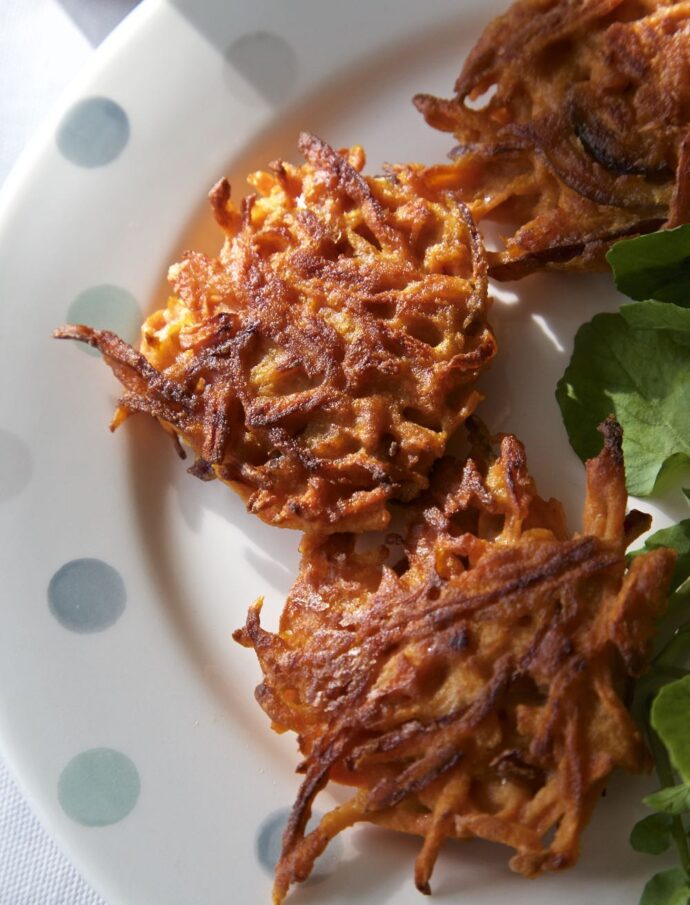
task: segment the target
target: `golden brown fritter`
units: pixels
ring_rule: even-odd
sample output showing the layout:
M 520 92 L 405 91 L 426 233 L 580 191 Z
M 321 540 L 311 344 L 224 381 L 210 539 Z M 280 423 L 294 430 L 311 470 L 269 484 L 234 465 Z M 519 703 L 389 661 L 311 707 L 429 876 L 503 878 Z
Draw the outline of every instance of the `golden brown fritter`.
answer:
M 99 348 L 125 388 L 115 426 L 129 413 L 146 412 L 190 446 L 198 458 L 191 471 L 203 478 L 220 477 L 240 493 L 250 510 L 274 525 L 324 532 L 383 528 L 388 522 L 387 500 L 414 498 L 426 485 L 432 463 L 444 453 L 448 436 L 474 409 L 480 397 L 473 384 L 497 349 L 486 319 L 489 305 L 484 253 L 467 208 L 448 192 L 444 183 L 401 166 L 378 178 L 359 175 L 366 158 L 358 146 L 340 154 L 314 136 L 303 134 L 298 144 L 307 161 L 301 168 L 279 161 L 248 179 L 255 191 L 237 210 L 230 200 L 230 185 L 223 179 L 210 194 L 216 218 L 227 235 L 218 259 L 191 252 L 170 271 L 174 297 L 143 324 L 141 354 L 110 333 L 81 326 L 61 328 L 56 336 L 81 340 Z
M 487 216 L 517 224 L 516 232 L 506 239 L 504 250 L 490 256 L 490 274 L 500 279 L 513 279 L 545 266 L 598 270 L 610 245 L 620 238 L 690 221 L 690 3 L 667 0 L 520 0 L 489 25 L 468 58 L 455 85 L 456 96 L 451 101 L 420 94 L 414 101 L 432 127 L 454 133 L 460 144 L 455 151 L 457 181 L 476 218 Z M 488 91 L 496 91 L 480 110 L 473 108 Z
M 277 728 L 298 732 L 304 778 L 285 834 L 273 895 L 280 904 L 292 883 L 307 878 L 315 859 L 337 833 L 360 820 L 424 836 L 415 871 L 416 886 L 425 893 L 444 837 L 478 837 L 514 847 L 511 869 L 529 877 L 572 865 L 578 857 L 579 838 L 607 778 L 616 765 L 636 773 L 649 765 L 645 746 L 624 704 L 628 680 L 646 669 L 654 620 L 662 612 L 676 554 L 664 548 L 636 558 L 627 569 L 624 549 L 650 522 L 638 512 L 627 515 L 620 428 L 612 421 L 604 426 L 605 446 L 600 455 L 587 463 L 587 491 L 582 534 L 569 535 L 559 503 L 539 499 L 527 470 L 523 447 L 513 436 L 503 436 L 497 459 L 481 441 L 463 467 L 444 459 L 421 514 L 398 547 L 401 558 L 391 568 L 389 547 L 358 552 L 352 534 L 304 539 L 301 573 L 291 592 L 276 635 L 261 629 L 259 601 L 235 639 L 256 650 L 264 676 L 256 697 Z M 352 800 L 328 813 L 313 832 L 304 835 L 314 797 L 332 780 L 359 788 Z

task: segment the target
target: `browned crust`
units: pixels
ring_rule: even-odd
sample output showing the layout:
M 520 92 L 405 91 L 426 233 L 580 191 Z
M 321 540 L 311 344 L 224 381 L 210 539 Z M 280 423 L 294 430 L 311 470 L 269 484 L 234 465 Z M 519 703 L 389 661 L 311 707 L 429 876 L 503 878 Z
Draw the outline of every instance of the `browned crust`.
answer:
M 464 64 L 455 86 L 456 96 L 449 100 L 419 94 L 414 102 L 432 127 L 454 133 L 460 144 L 454 155 L 458 192 L 468 201 L 476 218 L 497 217 L 515 226 L 502 251 L 490 255 L 491 275 L 499 279 L 516 279 L 543 267 L 598 269 L 604 266 L 604 255 L 614 240 L 688 222 L 688 142 L 690 91 L 685 73 L 690 63 L 690 3 L 670 0 L 520 0 L 489 25 Z M 495 93 L 481 110 L 467 106 L 494 85 Z
M 166 309 L 156 312 L 145 322 L 140 354 L 110 333 L 83 326 L 60 328 L 55 336 L 79 340 L 100 349 L 125 389 L 114 425 L 136 411 L 150 415 L 190 446 L 198 460 L 191 472 L 205 479 L 222 478 L 242 495 L 250 510 L 271 524 L 322 532 L 379 529 L 389 523 L 388 500 L 411 500 L 425 488 L 432 463 L 443 454 L 448 436 L 472 413 L 480 398 L 474 382 L 496 353 L 496 343 L 488 324 L 487 264 L 480 238 L 467 207 L 441 181 L 419 176 L 414 167 L 393 167 L 385 177 L 363 177 L 364 154 L 360 148 L 338 152 L 313 135 L 303 134 L 298 144 L 307 161 L 301 168 L 280 160 L 249 178 L 256 191 L 235 208 L 227 180 L 220 180 L 209 195 L 216 220 L 226 232 L 226 244 L 218 259 L 191 252 L 170 271 L 174 294 Z
M 304 776 L 285 834 L 274 890 L 275 903 L 281 903 L 292 883 L 303 879 L 335 833 L 364 820 L 425 837 L 414 871 L 417 888 L 428 894 L 433 866 L 444 837 L 478 837 L 513 846 L 512 869 L 527 876 L 567 867 L 577 860 L 580 836 L 609 773 L 617 765 L 636 772 L 649 765 L 644 744 L 624 705 L 626 681 L 646 669 L 654 621 L 662 612 L 676 555 L 667 549 L 637 558 L 627 571 L 625 555 L 627 540 L 646 520 L 626 513 L 620 428 L 611 419 L 602 426 L 604 449 L 588 466 L 583 535 L 568 535 L 558 503 L 537 497 L 521 444 L 513 436 L 503 436 L 497 456 L 475 422 L 470 423 L 474 452 L 461 468 L 449 460 L 441 464 L 403 543 L 397 565 L 386 546 L 359 553 L 352 535 L 305 539 L 300 575 L 292 589 L 276 635 L 260 627 L 260 604 L 255 605 L 235 639 L 256 651 L 264 676 L 256 698 L 278 728 L 296 731 L 304 758 L 298 769 Z M 359 788 L 351 802 L 327 814 L 316 831 L 305 831 L 315 797 L 332 780 Z

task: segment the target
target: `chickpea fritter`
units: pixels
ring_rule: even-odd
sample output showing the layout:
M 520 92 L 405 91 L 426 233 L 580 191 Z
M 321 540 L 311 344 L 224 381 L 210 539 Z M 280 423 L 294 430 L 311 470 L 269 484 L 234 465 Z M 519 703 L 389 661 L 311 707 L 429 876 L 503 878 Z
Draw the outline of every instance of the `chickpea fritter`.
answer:
M 605 445 L 599 456 L 587 463 L 587 494 L 581 535 L 568 533 L 559 502 L 539 499 L 527 469 L 523 446 L 512 436 L 502 437 L 498 457 L 480 437 L 465 464 L 443 460 L 405 540 L 360 551 L 352 534 L 304 539 L 301 572 L 292 589 L 276 635 L 261 629 L 259 600 L 234 638 L 256 651 L 264 677 L 256 698 L 277 729 L 297 732 L 304 778 L 287 827 L 275 880 L 274 903 L 281 903 L 292 883 L 307 878 L 315 860 L 335 835 L 361 820 L 424 837 L 415 872 L 416 885 L 425 894 L 444 837 L 487 839 L 515 848 L 510 867 L 528 877 L 571 866 L 578 858 L 580 837 L 608 777 L 616 766 L 636 773 L 648 767 L 649 755 L 624 702 L 630 680 L 647 669 L 655 620 L 662 613 L 675 560 L 675 551 L 659 549 L 626 562 L 625 547 L 649 526 L 650 518 L 634 511 L 627 515 L 620 428 L 611 420 L 604 425 Z M 314 798 L 331 781 L 358 787 L 353 799 L 325 815 L 316 830 L 305 832 Z
M 235 208 L 227 181 L 222 180 L 210 194 L 215 215 L 227 237 L 218 259 L 191 252 L 169 270 L 174 296 L 143 325 L 140 353 L 109 332 L 82 326 L 62 327 L 55 336 L 80 340 L 99 348 L 125 388 L 113 425 L 135 412 L 146 412 L 191 447 L 197 458 L 191 471 L 204 479 L 217 477 L 231 485 L 245 500 L 249 509 L 270 524 L 318 532 L 378 530 L 389 522 L 388 500 L 410 500 L 428 485 L 427 475 L 435 460 L 444 454 L 448 437 L 473 411 L 480 398 L 474 382 L 496 353 L 495 341 L 486 319 L 489 306 L 484 251 L 466 206 L 420 168 L 393 166 L 383 176 L 363 177 L 364 153 L 359 146 L 339 153 L 312 135 L 303 134 L 298 145 L 308 162 L 300 167 L 279 161 L 248 179 L 255 192 Z
M 517 226 L 501 251 L 490 255 L 490 276 L 512 280 L 540 268 L 603 269 L 605 252 L 618 239 L 690 222 L 690 3 L 659 0 L 520 0 L 491 22 L 469 56 L 455 84 L 456 95 L 451 101 L 420 94 L 414 101 L 431 126 L 454 134 L 460 144 L 455 150 L 457 187 L 477 218 L 490 217 Z

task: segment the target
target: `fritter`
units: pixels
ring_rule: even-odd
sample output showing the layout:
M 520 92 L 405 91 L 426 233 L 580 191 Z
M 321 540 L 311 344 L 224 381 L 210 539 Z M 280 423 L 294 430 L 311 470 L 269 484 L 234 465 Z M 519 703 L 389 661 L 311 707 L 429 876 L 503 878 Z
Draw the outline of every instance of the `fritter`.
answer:
M 175 295 L 143 325 L 140 353 L 111 333 L 82 326 L 62 327 L 55 336 L 80 340 L 98 348 L 125 388 L 113 426 L 134 412 L 146 412 L 191 447 L 197 458 L 191 471 L 204 479 L 219 477 L 243 496 L 249 509 L 271 524 L 320 532 L 380 529 L 389 522 L 388 500 L 412 500 L 428 483 L 427 475 L 434 461 L 444 454 L 447 437 L 471 414 L 481 397 L 473 385 L 497 348 L 486 319 L 489 308 L 485 256 L 470 214 L 441 181 L 425 180 L 412 168 L 400 166 L 379 177 L 361 176 L 366 157 L 359 146 L 339 153 L 312 135 L 303 134 L 298 144 L 307 162 L 301 168 L 279 161 L 248 179 L 255 191 L 237 208 L 231 203 L 229 182 L 221 180 L 209 195 L 217 219 L 227 236 L 218 259 L 192 251 L 169 271 Z
M 528 877 L 571 866 L 578 857 L 579 839 L 610 772 L 617 766 L 636 773 L 648 767 L 648 753 L 624 703 L 630 679 L 646 670 L 654 621 L 663 611 L 676 553 L 663 548 L 625 562 L 627 544 L 649 526 L 650 518 L 627 508 L 619 427 L 612 420 L 603 425 L 605 448 L 587 464 L 587 491 L 582 534 L 569 534 L 559 502 L 539 498 L 527 470 L 523 446 L 512 436 L 503 436 L 497 456 L 480 437 L 465 464 L 443 460 L 420 514 L 393 555 L 393 544 L 362 551 L 351 534 L 305 538 L 300 576 L 291 591 L 276 635 L 260 627 L 260 600 L 235 638 L 257 652 L 264 678 L 256 697 L 277 729 L 298 732 L 304 778 L 287 827 L 275 879 L 274 902 L 281 903 L 292 883 L 307 878 L 317 857 L 337 833 L 361 820 L 425 837 L 415 868 L 416 885 L 425 894 L 444 837 L 477 837 L 514 847 L 511 869 Z M 326 814 L 315 831 L 305 832 L 314 798 L 331 780 L 359 788 L 352 799 Z
M 667 0 L 520 0 L 490 24 L 469 56 L 455 84 L 456 95 L 451 101 L 420 94 L 414 101 L 432 127 L 456 134 L 456 179 L 477 218 L 488 216 L 518 225 L 503 250 L 490 256 L 490 274 L 500 279 L 515 279 L 542 267 L 598 269 L 604 265 L 604 252 L 618 239 L 690 221 L 690 3 Z

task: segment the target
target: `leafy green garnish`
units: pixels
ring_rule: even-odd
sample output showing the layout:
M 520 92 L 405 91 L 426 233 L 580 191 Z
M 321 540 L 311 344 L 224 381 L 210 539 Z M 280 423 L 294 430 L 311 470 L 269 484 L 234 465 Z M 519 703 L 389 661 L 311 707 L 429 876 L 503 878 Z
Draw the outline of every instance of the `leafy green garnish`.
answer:
M 650 808 L 668 815 L 679 815 L 690 811 L 690 783 L 684 783 L 680 785 L 664 788 L 643 798 L 643 803 Z
M 683 586 L 690 576 L 690 519 L 685 519 L 670 527 L 659 530 L 646 540 L 642 549 L 634 551 L 632 555 L 636 555 L 663 547 L 675 549 L 678 555 L 670 589 L 671 592 L 682 592 Z
M 672 819 L 670 815 L 663 813 L 655 813 L 644 818 L 635 825 L 630 835 L 630 843 L 633 849 L 639 852 L 655 855 L 663 854 L 671 845 L 672 839 L 671 835 Z
M 683 598 L 690 594 L 690 577 L 688 577 L 677 587 L 674 593 L 674 597 L 679 598 Z
M 571 444 L 582 460 L 595 456 L 601 444 L 596 426 L 612 412 L 623 427 L 623 448 L 626 466 L 626 482 L 631 493 L 640 496 L 651 494 L 662 471 L 667 476 L 676 467 L 690 462 L 690 356 L 686 347 L 675 342 L 673 335 L 663 330 L 633 329 L 621 314 L 599 314 L 579 329 L 570 363 L 557 387 L 556 394 Z
M 633 304 L 623 305 L 620 310 L 620 314 L 633 329 L 644 330 L 659 330 L 669 332 L 675 341 L 684 345 L 690 345 L 690 308 L 682 307 L 669 303 L 650 300 Z
M 607 255 L 607 259 L 613 271 L 617 287 L 623 293 L 634 300 L 655 299 L 683 306 L 690 306 L 690 225 L 684 225 L 677 228 L 622 241 L 613 246 Z
M 680 467 L 690 463 L 690 224 L 615 244 L 607 256 L 619 290 L 637 302 L 623 306 L 617 314 L 599 314 L 577 331 L 572 358 L 555 391 L 572 447 L 584 461 L 596 455 L 601 445 L 596 426 L 612 413 L 622 426 L 627 490 L 641 497 L 649 494 Z M 657 873 L 646 885 L 639 905 L 690 905 L 690 850 L 686 823 L 690 818 L 690 604 L 690 518 L 653 534 L 633 557 L 661 547 L 672 547 L 678 554 L 667 619 L 660 636 L 666 639 L 653 661 L 652 669 L 638 680 L 635 692 L 636 706 L 644 726 L 662 788 L 644 801 L 655 812 L 634 825 L 630 838 L 631 846 L 642 853 L 662 854 L 674 843 L 680 867 Z
M 686 905 L 690 899 L 690 884 L 684 871 L 678 867 L 655 874 L 646 885 L 639 905 Z
M 656 697 L 651 708 L 651 724 L 669 753 L 672 764 L 684 781 L 688 798 L 686 810 L 690 811 L 690 675 L 662 687 Z M 681 790 L 682 786 L 675 789 Z

